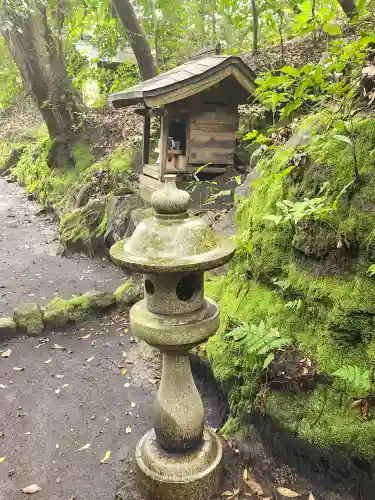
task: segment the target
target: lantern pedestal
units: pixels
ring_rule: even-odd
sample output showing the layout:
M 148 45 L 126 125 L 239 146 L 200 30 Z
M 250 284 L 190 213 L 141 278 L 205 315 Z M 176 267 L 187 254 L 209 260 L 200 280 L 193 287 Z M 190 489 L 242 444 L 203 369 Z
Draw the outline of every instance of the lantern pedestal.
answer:
M 136 452 L 136 458 L 138 469 L 138 482 L 141 492 L 148 498 L 155 500 L 206 500 L 210 498 L 218 491 L 221 473 L 222 447 L 220 440 L 213 432 L 205 427 L 201 444 L 193 451 L 182 453 L 170 453 L 161 448 L 157 441 L 156 435 L 154 430 L 149 431 L 138 444 Z

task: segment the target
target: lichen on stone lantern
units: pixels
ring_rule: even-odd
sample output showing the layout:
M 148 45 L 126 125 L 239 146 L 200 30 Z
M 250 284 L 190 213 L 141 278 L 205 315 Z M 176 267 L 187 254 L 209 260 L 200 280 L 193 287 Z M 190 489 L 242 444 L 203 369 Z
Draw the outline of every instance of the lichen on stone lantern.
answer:
M 213 431 L 204 426 L 204 411 L 203 404 L 193 379 L 190 365 L 189 350 L 205 341 L 216 332 L 219 326 L 219 313 L 217 305 L 210 299 L 204 297 L 204 271 L 219 267 L 231 259 L 235 250 L 234 242 L 215 233 L 199 218 L 188 216 L 189 193 L 176 188 L 176 175 L 165 175 L 165 188 L 154 193 L 151 202 L 155 210 L 155 216 L 144 220 L 139 224 L 130 238 L 115 244 L 111 249 L 112 260 L 124 268 L 144 275 L 145 298 L 132 307 L 130 314 L 130 325 L 133 333 L 163 353 L 163 365 L 161 381 L 154 408 L 154 427 L 139 442 L 136 451 L 139 487 L 144 496 L 151 500 L 207 500 L 217 493 L 221 471 L 222 453 L 221 442 Z

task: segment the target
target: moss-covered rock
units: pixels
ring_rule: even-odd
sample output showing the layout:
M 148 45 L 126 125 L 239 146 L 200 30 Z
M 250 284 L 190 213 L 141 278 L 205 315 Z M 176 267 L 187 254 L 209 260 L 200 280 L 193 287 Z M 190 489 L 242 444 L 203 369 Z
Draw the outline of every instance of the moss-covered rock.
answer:
M 17 330 L 17 325 L 13 318 L 11 317 L 3 317 L 5 318 L 0 318 L 0 340 L 6 339 L 15 335 Z
M 107 309 L 116 304 L 116 298 L 114 294 L 109 292 L 105 292 L 93 291 L 88 293 L 88 294 L 91 298 L 91 307 L 94 309 L 104 310 Z
M 44 328 L 43 315 L 42 311 L 39 306 L 35 303 L 25 303 L 16 308 L 14 312 L 14 320 L 19 330 L 24 332 L 30 335 L 38 335 L 42 332 Z
M 144 291 L 143 288 L 143 283 L 141 278 L 133 278 L 126 281 L 115 290 L 114 295 L 116 302 L 118 306 L 126 306 L 135 303 L 143 298 Z
M 77 322 L 77 323 L 83 321 L 87 318 L 91 311 L 93 303 L 92 297 L 90 293 L 86 293 L 88 294 L 81 295 L 68 300 L 67 301 L 67 315 L 70 321 Z
M 82 208 L 78 208 L 68 213 L 61 218 L 60 225 L 60 243 L 64 249 L 64 254 L 68 254 L 72 252 L 83 251 L 91 255 L 104 244 L 103 235 L 103 229 L 106 225 L 106 204 L 105 200 L 95 199 L 89 202 Z
M 314 118 L 318 123 L 303 150 L 309 161 L 301 166 L 293 164 L 293 151 L 282 150 L 271 159 L 259 163 L 262 175 L 253 186 L 252 196 L 239 201 L 237 209 L 238 239 L 238 252 L 225 277 L 209 277 L 205 293 L 219 301 L 222 313 L 221 330 L 208 342 L 206 351 L 216 376 L 229 390 L 232 416 L 235 420 L 242 419 L 257 405 L 260 386 L 259 367 L 250 367 L 242 361 L 248 355 L 225 333 L 241 322 L 258 324 L 263 320 L 269 328 L 276 328 L 284 335 L 292 336 L 299 351 L 316 366 L 320 381 L 314 391 L 296 394 L 268 388 L 265 396 L 266 410 L 284 426 L 318 446 L 328 448 L 341 445 L 361 456 L 374 458 L 375 426 L 372 421 L 362 423 L 359 411 L 349 408 L 352 398 L 365 396 L 365 392 L 349 383 L 338 383 L 334 373 L 344 366 L 356 367 L 358 371 L 370 374 L 375 366 L 375 280 L 366 273 L 375 260 L 375 118 L 355 118 L 354 127 L 360 182 L 356 182 L 351 148 L 336 139 L 329 120 L 322 114 Z M 324 195 L 324 202 L 329 208 L 324 214 L 307 217 L 300 222 L 283 220 L 280 204 L 284 200 L 294 203 Z M 270 216 L 281 216 L 281 221 L 276 225 Z
M 57 328 L 65 326 L 69 322 L 68 309 L 68 301 L 61 297 L 56 297 L 43 308 L 44 321 L 46 328 Z

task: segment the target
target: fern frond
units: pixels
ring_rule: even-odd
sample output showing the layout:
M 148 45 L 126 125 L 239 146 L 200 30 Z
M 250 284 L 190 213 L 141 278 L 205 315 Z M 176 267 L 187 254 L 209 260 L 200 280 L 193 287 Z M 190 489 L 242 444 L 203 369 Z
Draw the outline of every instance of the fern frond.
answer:
M 369 391 L 371 387 L 370 376 L 369 370 L 362 371 L 358 366 L 352 365 L 344 365 L 333 373 L 333 377 L 334 376 L 338 378 L 344 382 L 353 389 L 357 391 Z

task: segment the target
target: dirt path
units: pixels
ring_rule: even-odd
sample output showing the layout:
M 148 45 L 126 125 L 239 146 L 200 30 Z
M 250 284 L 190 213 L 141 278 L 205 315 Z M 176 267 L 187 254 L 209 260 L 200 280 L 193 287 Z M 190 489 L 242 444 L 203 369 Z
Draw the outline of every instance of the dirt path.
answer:
M 134 455 L 136 444 L 140 438 L 152 425 L 152 406 L 156 391 L 160 361 L 148 347 L 135 341 L 127 330 L 128 316 L 100 318 L 77 329 L 41 338 L 21 338 L 0 344 L 0 350 L 12 349 L 9 358 L 0 358 L 0 457 L 6 457 L 0 465 L 0 500 L 23 500 L 26 496 L 20 489 L 35 483 L 43 489 L 31 497 L 37 500 L 114 500 L 120 479 L 124 484 L 122 500 L 140 500 L 136 485 Z M 275 494 L 274 485 L 283 485 L 301 493 L 300 500 L 307 500 L 310 492 L 314 493 L 314 500 L 353 500 L 344 484 L 332 484 L 323 477 L 317 475 L 313 484 L 286 465 L 278 465 L 265 451 L 260 443 L 250 443 L 242 455 L 238 453 L 237 444 L 233 442 L 225 446 L 225 466 L 221 492 L 238 492 L 232 500 L 256 500 L 244 485 L 242 478 L 244 468 L 251 470 L 252 476 L 262 485 L 265 495 L 274 500 L 284 498 Z M 198 386 L 204 399 L 208 426 L 219 427 L 223 422 L 223 408 L 215 388 L 209 383 L 200 382 Z M 111 454 L 107 464 L 99 464 L 109 450 Z M 53 349 L 55 343 L 65 349 Z M 89 449 L 76 451 L 89 444 Z M 217 500 L 228 497 L 220 495 Z
M 41 207 L 36 203 L 28 200 L 21 188 L 14 184 L 8 184 L 4 179 L 0 178 L 0 316 L 11 312 L 14 306 L 22 302 L 33 302 L 44 303 L 59 294 L 66 298 L 94 289 L 101 290 L 112 290 L 123 281 L 123 273 L 106 259 L 96 259 L 90 260 L 85 257 L 77 257 L 73 259 L 64 258 L 56 255 L 58 244 L 58 229 L 57 224 L 50 215 L 37 215 Z

